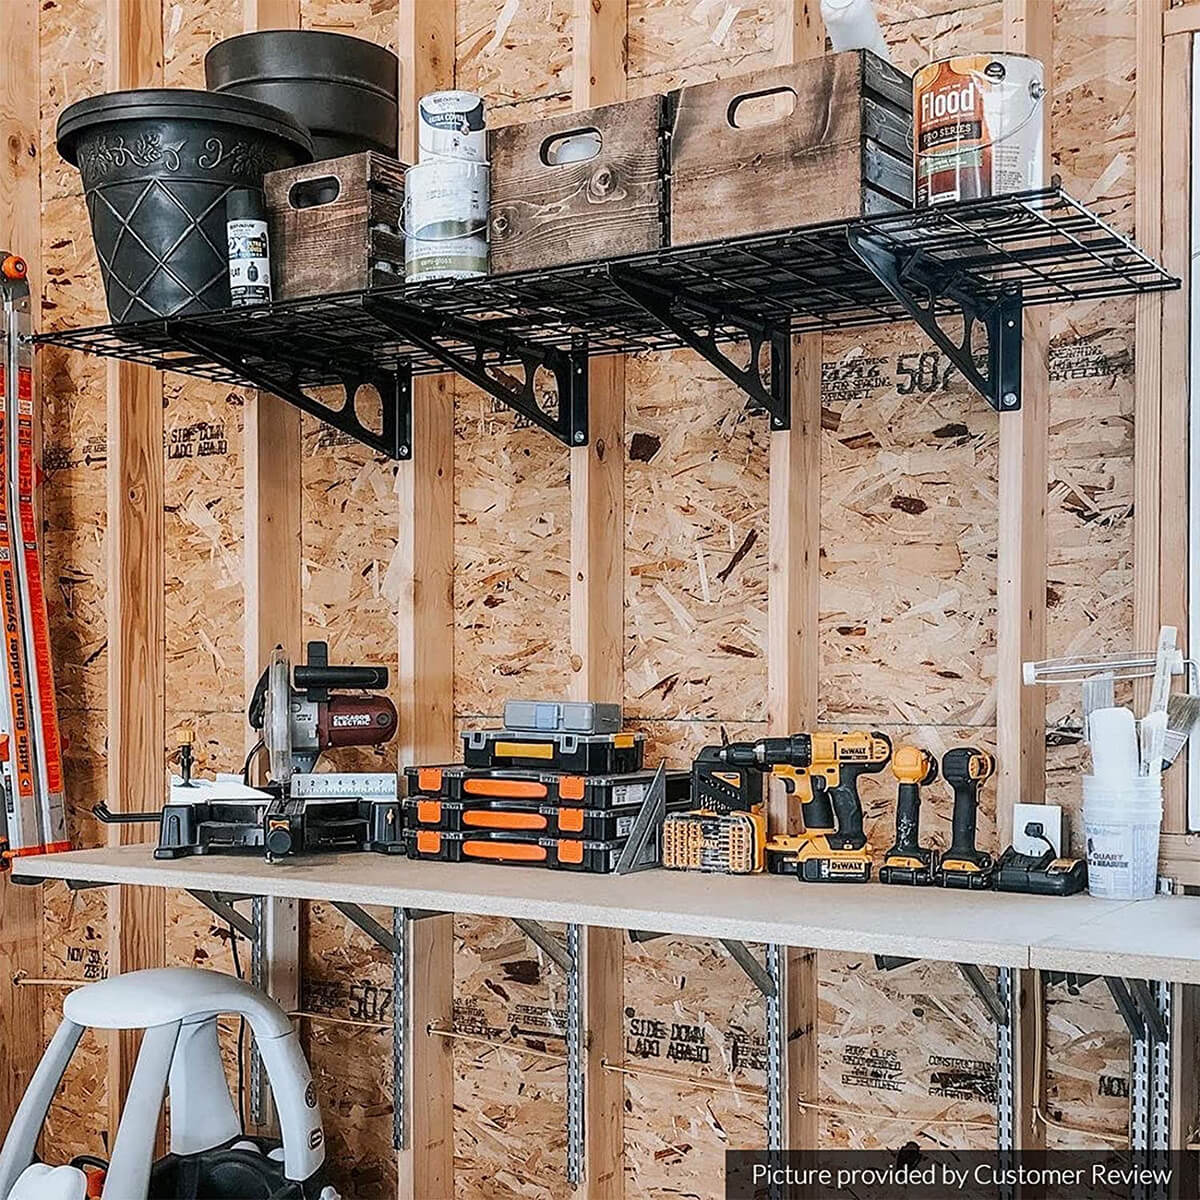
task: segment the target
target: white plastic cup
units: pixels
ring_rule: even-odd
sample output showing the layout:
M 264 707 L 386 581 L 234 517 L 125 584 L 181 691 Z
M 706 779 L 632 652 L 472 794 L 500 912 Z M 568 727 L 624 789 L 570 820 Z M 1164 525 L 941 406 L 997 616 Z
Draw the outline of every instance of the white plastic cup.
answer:
M 1132 900 L 1153 897 L 1157 890 L 1159 843 L 1163 809 L 1161 775 L 1135 776 L 1083 776 L 1083 821 L 1087 847 L 1088 885 L 1091 894 L 1102 898 Z

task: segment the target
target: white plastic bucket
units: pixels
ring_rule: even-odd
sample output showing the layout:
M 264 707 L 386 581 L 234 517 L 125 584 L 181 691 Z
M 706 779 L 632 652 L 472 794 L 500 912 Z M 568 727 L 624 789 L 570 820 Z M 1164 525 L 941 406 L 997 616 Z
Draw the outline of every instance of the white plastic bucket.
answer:
M 485 163 L 488 159 L 483 99 L 478 95 L 464 90 L 448 90 L 428 94 L 420 99 L 418 106 L 418 146 L 420 163 L 442 158 L 454 159 Z
M 1097 897 L 1127 900 L 1149 898 L 1157 893 L 1159 842 L 1163 810 L 1161 776 L 1135 776 L 1115 782 L 1107 777 L 1083 776 L 1083 820 L 1087 849 L 1089 891 Z
M 405 185 L 405 230 L 406 280 L 410 282 L 481 277 L 488 273 L 488 243 L 487 232 L 490 189 L 490 168 L 488 164 L 457 160 L 432 160 L 407 168 Z

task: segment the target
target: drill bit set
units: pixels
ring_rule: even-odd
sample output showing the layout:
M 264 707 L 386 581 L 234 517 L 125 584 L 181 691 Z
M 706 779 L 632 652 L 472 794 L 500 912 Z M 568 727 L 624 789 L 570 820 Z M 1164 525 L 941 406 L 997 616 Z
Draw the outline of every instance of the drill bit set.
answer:
M 687 771 L 643 770 L 644 736 L 622 730 L 621 708 L 616 704 L 513 701 L 506 704 L 503 728 L 466 731 L 463 736 L 463 764 L 408 767 L 404 817 L 409 858 L 443 861 L 478 861 L 542 866 L 599 873 L 658 866 L 662 814 L 689 805 L 690 781 Z

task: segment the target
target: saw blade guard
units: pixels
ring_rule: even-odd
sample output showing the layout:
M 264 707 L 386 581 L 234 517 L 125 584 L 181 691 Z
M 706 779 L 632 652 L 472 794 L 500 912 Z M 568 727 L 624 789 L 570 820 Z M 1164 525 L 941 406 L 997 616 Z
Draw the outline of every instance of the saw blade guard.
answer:
M 262 735 L 269 759 L 269 776 L 271 781 L 283 785 L 289 783 L 292 773 L 292 752 L 290 714 L 291 692 L 291 665 L 285 650 L 278 645 L 273 651 L 267 671 L 267 686 L 265 696 Z

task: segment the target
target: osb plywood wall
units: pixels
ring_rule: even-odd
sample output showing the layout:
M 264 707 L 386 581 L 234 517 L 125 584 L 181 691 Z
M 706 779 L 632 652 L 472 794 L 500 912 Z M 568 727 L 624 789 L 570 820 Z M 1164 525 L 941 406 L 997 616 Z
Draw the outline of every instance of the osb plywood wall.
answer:
M 965 741 L 994 745 L 997 419 L 914 329 L 903 326 L 824 339 L 820 719 L 835 726 L 866 723 L 939 751 Z M 726 380 L 689 353 L 630 359 L 627 371 L 625 706 L 658 757 L 682 764 L 724 725 L 735 738 L 765 729 L 767 424 Z M 461 722 L 496 716 L 505 697 L 562 693 L 568 671 L 569 456 L 472 388 L 456 389 L 455 710 Z M 764 1122 L 762 1008 L 757 993 L 715 943 L 666 938 L 626 950 L 627 1157 L 631 1196 L 710 1195 L 726 1146 L 760 1144 Z M 821 955 L 821 1131 L 829 1144 L 986 1146 L 993 1142 L 993 1031 L 951 965 L 917 964 L 882 974 L 869 959 Z M 1108 302 L 1051 311 L 1050 654 L 1119 647 L 1131 638 L 1133 305 Z M 562 976 L 507 922 L 459 918 L 456 966 L 456 1142 L 460 1196 L 563 1196 Z M 242 394 L 166 376 L 167 736 L 192 723 L 206 767 L 228 770 L 242 755 Z M 102 837 L 88 810 L 105 793 L 105 365 L 49 348 L 43 351 L 49 575 L 67 749 L 73 837 L 88 845 Z M 322 1094 L 335 1173 L 348 1194 L 370 1200 L 391 1190 L 390 963 L 325 905 L 307 913 L 303 1027 Z M 394 662 L 396 603 L 388 572 L 396 544 L 395 466 L 306 419 L 303 452 L 304 614 L 308 636 L 327 636 L 336 659 Z M 1121 229 L 1132 232 L 1135 0 L 1054 0 L 1053 157 L 1067 187 Z M 92 323 L 104 310 L 76 174 L 55 155 L 52 128 L 64 103 L 103 89 L 104 0 L 47 0 L 42 9 L 44 325 Z M 457 83 L 485 94 L 493 123 L 527 120 L 571 105 L 571 5 L 565 0 L 458 0 Z M 751 70 L 774 61 L 777 4 L 629 0 L 629 95 Z M 1124 1133 L 1128 1038 L 1096 984 L 1075 996 L 1049 989 L 1046 1102 L 1052 1143 L 1087 1146 Z M 933 55 L 1000 46 L 998 0 L 883 0 L 879 8 L 896 62 L 910 70 Z M 69 981 L 103 974 L 107 952 L 104 892 L 48 891 L 45 974 Z M 169 85 L 201 85 L 203 50 L 239 27 L 238 0 L 163 0 L 164 72 Z M 60 1153 L 103 1151 L 103 1057 L 94 1045 L 74 1070 L 52 1128 Z M 233 970 L 232 938 L 186 897 L 171 896 L 169 949 L 174 960 Z M 304 0 L 302 23 L 393 43 L 397 0 Z M 1073 697 L 1051 694 L 1048 729 L 1055 799 L 1077 803 Z M 869 779 L 863 789 L 875 842 L 888 845 L 894 789 Z M 930 788 L 926 827 L 945 844 L 950 798 Z M 995 820 L 989 795 L 979 834 L 991 845 Z

